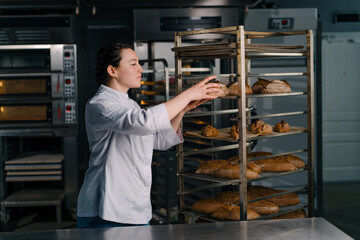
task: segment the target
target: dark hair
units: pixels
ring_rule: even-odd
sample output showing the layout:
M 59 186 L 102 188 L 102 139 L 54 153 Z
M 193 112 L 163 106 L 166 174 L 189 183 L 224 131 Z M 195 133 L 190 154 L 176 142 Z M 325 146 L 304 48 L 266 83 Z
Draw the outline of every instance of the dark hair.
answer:
M 114 67 L 118 67 L 121 60 L 121 51 L 124 49 L 132 49 L 131 45 L 119 43 L 114 43 L 116 44 L 111 44 L 107 45 L 100 49 L 97 55 L 96 62 L 96 68 L 95 79 L 98 86 L 102 84 L 107 85 L 108 81 L 110 80 L 110 76 L 107 71 L 107 67 L 110 65 Z

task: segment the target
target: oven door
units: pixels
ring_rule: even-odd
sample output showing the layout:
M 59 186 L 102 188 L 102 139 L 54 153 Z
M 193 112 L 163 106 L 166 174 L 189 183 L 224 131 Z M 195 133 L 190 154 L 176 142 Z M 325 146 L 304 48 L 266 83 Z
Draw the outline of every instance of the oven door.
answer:
M 54 98 L 75 97 L 75 87 L 76 77 L 75 73 L 19 73 L 15 74 L 0 74 L 0 99 L 9 98 L 32 98 L 36 97 L 43 98 Z
M 39 127 L 62 125 L 76 124 L 76 107 L 75 100 L 67 100 L 61 99 L 48 101 L 44 101 L 31 99 L 27 102 L 4 102 L 0 103 L 0 124 L 1 128 L 16 127 Z

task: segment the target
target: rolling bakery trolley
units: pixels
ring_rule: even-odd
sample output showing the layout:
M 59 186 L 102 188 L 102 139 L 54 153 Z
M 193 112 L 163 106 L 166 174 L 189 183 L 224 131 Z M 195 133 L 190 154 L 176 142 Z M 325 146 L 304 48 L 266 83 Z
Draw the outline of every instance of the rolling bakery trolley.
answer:
M 307 209 L 307 216 L 312 217 L 314 213 L 314 77 L 313 34 L 311 30 L 284 32 L 263 32 L 245 31 L 243 26 L 228 27 L 175 33 L 175 74 L 177 94 L 183 91 L 183 84 L 182 63 L 184 59 L 221 59 L 229 62 L 229 73 L 217 75 L 230 81 L 237 81 L 239 86 L 237 95 L 225 96 L 213 101 L 228 101 L 229 108 L 199 113 L 189 113 L 184 117 L 205 116 L 226 116 L 237 124 L 239 138 L 235 139 L 229 135 L 230 128 L 218 128 L 219 135 L 215 137 L 203 137 L 199 131 L 184 131 L 185 143 L 188 138 L 209 139 L 222 143 L 218 146 L 200 149 L 185 150 L 182 144 L 177 147 L 178 191 L 180 199 L 179 204 L 179 221 L 183 222 L 185 216 L 192 216 L 198 219 L 203 219 L 211 221 L 218 221 L 207 214 L 203 214 L 189 210 L 189 206 L 186 202 L 186 197 L 199 191 L 227 186 L 238 186 L 239 196 L 239 209 L 240 220 L 247 220 L 248 204 L 259 201 L 297 192 L 302 192 L 307 195 L 306 202 L 289 207 L 281 207 L 279 212 L 262 216 L 257 219 L 268 219 L 301 209 Z M 215 177 L 211 175 L 197 174 L 192 170 L 184 169 L 184 163 L 193 160 L 192 156 L 204 153 L 218 153 L 238 150 L 239 178 L 227 179 Z M 247 163 L 264 159 L 278 157 L 293 154 L 306 154 L 305 166 L 290 171 L 280 172 L 261 172 L 258 179 L 246 179 Z M 251 80 L 257 78 L 275 78 L 299 77 L 308 83 L 305 91 L 294 91 L 286 93 L 264 94 L 245 95 L 246 83 L 251 86 Z M 248 186 L 257 181 L 279 178 L 300 172 L 307 172 L 307 180 L 304 186 L 288 189 L 259 198 L 247 200 Z M 306 148 L 296 149 L 284 152 L 280 149 L 274 149 L 270 156 L 248 157 L 253 141 L 257 141 L 306 134 Z M 306 109 L 299 111 L 271 113 L 264 115 L 253 116 L 251 112 L 251 100 L 271 98 L 292 98 L 302 96 L 302 101 L 306 101 Z M 277 73 L 271 72 L 251 73 L 251 60 L 265 58 L 290 58 L 306 58 L 307 72 L 295 72 Z M 248 127 L 254 119 L 267 119 L 292 116 L 296 117 L 306 115 L 305 126 L 292 126 L 290 121 L 290 130 L 286 132 L 274 132 L 270 134 L 256 134 L 248 132 Z M 251 43 L 251 39 L 264 38 L 270 38 L 280 36 L 292 36 L 295 35 L 303 35 L 306 40 L 306 46 L 295 46 L 276 44 L 257 44 Z M 224 34 L 224 42 L 182 47 L 182 37 L 201 34 Z M 186 187 L 185 183 L 187 179 L 201 180 L 204 184 L 199 186 Z M 261 104 L 257 104 L 256 108 L 262 108 Z

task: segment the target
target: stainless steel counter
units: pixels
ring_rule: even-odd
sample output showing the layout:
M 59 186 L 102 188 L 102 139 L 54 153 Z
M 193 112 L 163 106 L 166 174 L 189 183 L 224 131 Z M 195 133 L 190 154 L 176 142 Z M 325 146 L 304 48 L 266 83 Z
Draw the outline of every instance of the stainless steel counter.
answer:
M 172 225 L 143 226 L 139 227 L 125 227 L 101 229 L 75 229 L 67 230 L 45 231 L 22 233 L 0 233 L 0 239 L 5 240 L 34 240 L 40 239 L 63 240 L 65 239 L 78 240 L 112 240 L 116 239 L 133 240 L 158 240 L 179 239 L 184 240 L 188 239 L 207 240 L 218 240 L 224 239 L 229 240 L 233 239 L 252 240 L 278 240 L 287 239 L 301 240 L 310 239 L 319 240 L 323 239 L 330 240 L 346 240 L 351 238 L 326 220 L 322 218 L 308 218 L 304 219 L 272 220 L 262 220 L 246 222 L 232 222 L 210 223 L 194 224 Z

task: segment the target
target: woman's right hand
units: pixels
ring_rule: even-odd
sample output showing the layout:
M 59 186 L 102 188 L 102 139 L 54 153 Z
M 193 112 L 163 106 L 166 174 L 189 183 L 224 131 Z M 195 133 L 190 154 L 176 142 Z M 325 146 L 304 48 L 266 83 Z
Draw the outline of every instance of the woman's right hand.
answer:
M 207 83 L 211 80 L 216 79 L 217 76 L 213 75 L 206 78 L 194 85 L 185 91 L 189 94 L 189 96 L 191 101 L 195 101 L 205 99 L 209 99 L 209 100 L 217 98 L 217 96 L 209 95 L 208 94 L 212 92 L 220 92 L 221 88 L 219 84 L 215 83 Z

